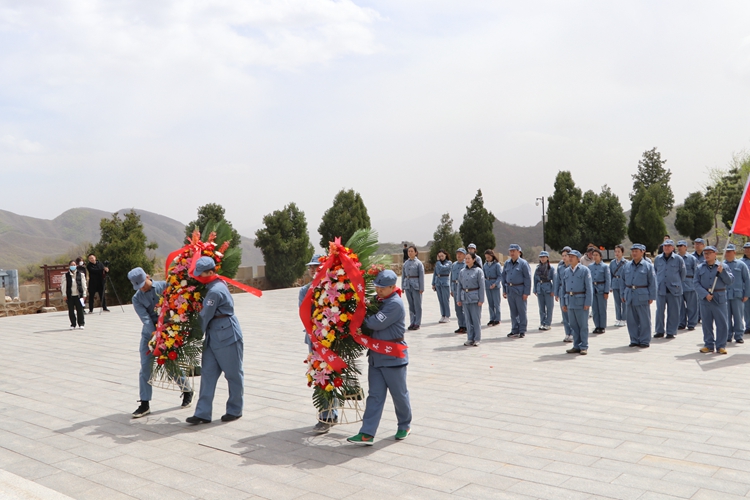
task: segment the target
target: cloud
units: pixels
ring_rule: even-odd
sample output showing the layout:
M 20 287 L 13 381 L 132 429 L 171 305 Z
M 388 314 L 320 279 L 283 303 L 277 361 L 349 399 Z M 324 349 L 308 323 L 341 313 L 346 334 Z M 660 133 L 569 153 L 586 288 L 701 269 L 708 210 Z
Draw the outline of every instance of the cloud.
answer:
M 42 152 L 42 147 L 40 143 L 31 141 L 31 140 L 20 138 L 10 135 L 6 135 L 1 137 L 0 138 L 0 147 L 4 150 L 11 153 L 19 153 L 30 154 Z

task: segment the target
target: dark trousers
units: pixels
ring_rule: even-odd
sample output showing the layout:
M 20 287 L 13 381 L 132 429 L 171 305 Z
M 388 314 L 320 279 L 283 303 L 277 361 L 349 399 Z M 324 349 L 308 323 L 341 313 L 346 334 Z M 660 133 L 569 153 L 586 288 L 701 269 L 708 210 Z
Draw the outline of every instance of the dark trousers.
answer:
M 95 283 L 89 282 L 89 293 L 88 297 L 89 303 L 89 311 L 93 313 L 94 305 L 94 296 L 98 293 L 100 298 L 101 304 L 102 309 L 107 309 L 106 300 L 104 292 L 104 283 Z
M 67 303 L 71 327 L 76 327 L 76 318 L 77 320 L 77 326 L 85 326 L 84 315 L 84 310 L 79 295 L 73 295 L 67 299 Z

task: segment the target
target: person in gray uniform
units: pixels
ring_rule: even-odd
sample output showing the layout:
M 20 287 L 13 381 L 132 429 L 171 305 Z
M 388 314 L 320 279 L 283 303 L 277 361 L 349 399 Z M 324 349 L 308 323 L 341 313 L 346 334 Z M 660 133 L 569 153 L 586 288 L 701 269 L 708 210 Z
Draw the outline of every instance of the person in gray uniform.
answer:
M 509 305 L 512 325 L 512 330 L 507 336 L 511 338 L 524 338 L 527 330 L 527 299 L 531 292 L 531 276 L 530 267 L 525 259 L 520 257 L 521 247 L 517 244 L 511 244 L 509 248 L 509 253 L 510 257 L 505 263 L 503 267 L 503 286 L 504 290 L 503 297 L 507 299 Z
M 490 317 L 487 326 L 495 326 L 499 324 L 501 320 L 501 312 L 500 308 L 502 281 L 502 267 L 493 251 L 489 249 L 485 251 L 485 262 L 483 265 L 483 269 L 485 280 L 485 288 Z
M 595 328 L 592 333 L 599 334 L 605 333 L 607 322 L 607 303 L 611 289 L 611 278 L 609 266 L 603 263 L 600 249 L 595 248 L 592 253 L 594 262 L 588 266 L 591 275 L 594 292 L 592 307 L 592 313 Z
M 460 272 L 465 266 L 464 259 L 465 261 L 466 250 L 462 247 L 456 250 L 456 262 L 454 262 L 451 269 L 450 282 L 451 295 L 454 299 L 454 308 L 455 308 L 458 326 L 454 333 L 458 334 L 467 333 L 464 312 L 462 307 L 457 304 L 460 300 L 458 290 L 459 292 L 459 283 L 458 279 Z
M 534 277 L 534 293 L 537 299 L 539 309 L 540 323 L 539 330 L 549 330 L 551 324 L 554 307 L 554 301 L 555 293 L 554 289 L 555 283 L 555 269 L 549 264 L 549 253 L 543 250 L 539 255 L 540 262 L 535 270 Z
M 588 348 L 588 313 L 593 301 L 593 288 L 590 270 L 580 263 L 581 255 L 577 250 L 572 250 L 569 254 L 570 269 L 565 272 L 564 283 L 565 302 L 563 308 L 567 310 L 573 339 L 573 347 L 565 351 L 570 354 L 586 355 Z
M 139 349 L 140 359 L 139 387 L 140 405 L 132 414 L 133 418 L 140 418 L 150 413 L 150 401 L 152 397 L 152 387 L 149 383 L 152 368 L 153 358 L 149 347 L 149 343 L 156 329 L 159 314 L 156 309 L 163 292 L 167 286 L 166 281 L 153 281 L 142 268 L 138 267 L 131 270 L 128 274 L 128 278 L 136 292 L 132 298 L 133 308 L 142 323 L 142 329 Z M 193 397 L 193 391 L 187 379 L 183 375 L 177 382 L 182 389 L 182 408 L 190 407 Z
M 565 273 L 569 268 L 569 254 L 571 249 L 568 245 L 561 250 L 562 259 L 558 264 L 555 282 L 554 280 L 555 300 L 559 302 L 561 306 L 562 321 L 565 334 L 563 342 L 573 342 L 573 338 L 570 329 L 568 311 L 562 309 L 562 306 L 564 302 L 564 279 Z
M 731 272 L 734 277 L 732 284 L 727 286 L 727 308 L 728 326 L 727 343 L 731 343 L 733 338 L 738 343 L 744 343 L 743 335 L 745 330 L 744 317 L 744 305 L 750 296 L 750 273 L 746 265 L 740 260 L 736 259 L 736 249 L 734 244 L 728 244 L 726 248 L 725 255 L 724 266 Z
M 702 238 L 696 238 L 693 244 L 694 248 L 694 252 L 692 254 L 696 259 L 698 264 L 705 263 L 705 258 L 703 253 L 705 246 L 705 240 Z M 701 323 L 701 314 L 700 299 L 698 298 L 699 303 L 698 312 L 698 322 Z
M 622 282 L 622 275 L 624 267 L 627 262 L 624 258 L 624 246 L 621 244 L 617 244 L 614 249 L 615 259 L 609 263 L 611 279 L 611 290 L 613 294 L 616 319 L 614 326 L 619 327 L 626 325 L 626 305 L 623 301 L 620 293 Z
M 312 430 L 316 433 L 321 434 L 327 433 L 332 426 L 338 423 L 338 411 L 334 408 L 333 410 L 321 412 L 318 417 L 318 421 Z M 321 263 L 320 261 L 321 255 L 315 253 L 307 264 L 309 277 L 313 280 Z M 298 296 L 298 308 L 301 307 L 303 301 L 313 281 L 301 286 Z M 308 351 L 312 353 L 313 345 L 308 334 L 305 330 L 304 340 L 308 347 Z
M 444 249 L 440 249 L 437 254 L 437 260 L 435 264 L 432 282 L 432 288 L 437 294 L 440 308 L 441 316 L 439 323 L 446 323 L 450 321 L 450 276 L 453 263 L 448 258 L 448 254 Z
M 627 305 L 627 326 L 630 338 L 629 347 L 649 348 L 651 335 L 651 313 L 650 306 L 656 298 L 657 293 L 656 282 L 656 277 L 653 269 L 653 265 L 643 258 L 647 247 L 638 243 L 634 243 L 631 248 L 632 260 L 625 265 L 621 290 L 622 299 Z
M 744 311 L 745 329 L 744 333 L 746 334 L 750 333 L 750 299 L 744 303 Z M 750 271 L 750 242 L 746 242 L 743 246 L 743 256 L 741 260 L 748 268 Z
M 243 361 L 244 347 L 243 336 L 238 319 L 234 313 L 233 299 L 226 284 L 220 278 L 206 284 L 207 289 L 200 314 L 201 326 L 205 334 L 201 368 L 202 381 L 200 386 L 199 397 L 194 416 L 185 419 L 190 424 L 211 423 L 213 400 L 218 379 L 222 371 L 228 383 L 229 397 L 226 404 L 226 413 L 220 418 L 224 422 L 231 422 L 242 417 L 244 390 L 244 378 Z M 204 256 L 198 259 L 194 271 L 194 276 L 209 278 L 215 274 L 215 261 L 210 257 Z
M 704 347 L 699 350 L 703 353 L 711 353 L 715 350 L 720 354 L 727 354 L 726 345 L 728 332 L 727 315 L 727 287 L 733 283 L 734 277 L 730 270 L 716 260 L 716 247 L 708 246 L 703 249 L 705 261 L 699 265 L 694 278 L 695 287 L 701 309 L 702 327 L 704 339 Z M 714 335 L 714 324 L 716 329 Z
M 668 239 L 663 242 L 662 247 L 663 252 L 654 259 L 654 268 L 656 273 L 657 295 L 656 321 L 654 338 L 660 338 L 665 336 L 670 339 L 675 337 L 679 323 L 679 316 L 681 297 L 683 293 L 682 284 L 686 276 L 685 261 L 674 253 L 675 246 L 673 240 Z M 666 330 L 665 327 L 665 308 L 666 310 Z
M 686 328 L 690 331 L 694 331 L 698 321 L 698 301 L 694 286 L 693 279 L 699 263 L 695 257 L 691 254 L 687 253 L 687 244 L 685 240 L 680 240 L 677 244 L 677 249 L 678 255 L 684 260 L 686 272 L 685 280 L 683 280 L 683 292 L 680 307 L 678 331 Z
M 410 323 L 409 330 L 419 330 L 421 324 L 422 314 L 422 295 L 424 291 L 424 267 L 421 261 L 417 260 L 418 252 L 414 245 L 408 247 L 408 251 L 409 259 L 404 262 L 402 273 L 402 288 L 406 296 L 409 307 Z
M 483 266 L 483 262 L 481 258 L 477 253 L 477 248 L 475 244 L 474 243 L 470 243 L 467 248 L 468 249 L 468 253 L 472 255 L 478 263 L 478 264 L 481 268 Z
M 481 339 L 481 308 L 485 299 L 485 283 L 484 274 L 478 262 L 470 252 L 465 259 L 466 267 L 459 273 L 459 292 L 460 300 L 458 304 L 463 307 L 467 328 L 467 341 L 463 344 L 466 346 L 479 346 Z
M 404 351 L 405 357 L 401 358 L 368 350 L 368 393 L 362 425 L 358 434 L 347 439 L 349 442 L 372 446 L 378 428 L 385 403 L 387 393 L 390 392 L 397 418 L 397 427 L 396 440 L 404 440 L 409 436 L 412 417 L 409 394 L 406 381 L 407 377 L 408 350 Z M 404 338 L 405 330 L 404 326 L 405 314 L 402 298 L 396 293 L 397 276 L 392 270 L 384 270 L 377 275 L 374 281 L 379 309 L 377 313 L 367 318 L 364 324 L 373 331 L 373 339 L 400 343 L 406 345 Z

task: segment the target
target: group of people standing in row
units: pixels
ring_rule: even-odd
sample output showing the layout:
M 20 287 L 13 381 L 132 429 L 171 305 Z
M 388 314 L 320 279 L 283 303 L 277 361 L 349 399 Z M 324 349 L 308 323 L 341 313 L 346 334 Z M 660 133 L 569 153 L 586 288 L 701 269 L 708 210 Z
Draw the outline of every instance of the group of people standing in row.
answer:
M 589 244 L 585 254 L 566 246 L 562 251 L 562 259 L 556 268 L 551 265 L 547 251 L 540 252 L 539 262 L 533 275 L 519 245 L 509 245 L 509 258 L 501 266 L 492 250 L 486 250 L 484 264 L 473 243 L 456 251 L 456 261 L 452 262 L 444 248 L 438 251 L 431 287 L 437 293 L 441 314 L 440 324 L 450 320 L 450 297 L 453 297 L 458 324 L 457 334 L 467 334 L 466 346 L 479 346 L 481 339 L 481 309 L 486 300 L 490 310 L 489 327 L 500 323 L 500 293 L 508 302 L 511 315 L 511 338 L 524 338 L 527 331 L 527 300 L 533 290 L 538 302 L 540 321 L 539 330 L 550 330 L 555 301 L 560 303 L 565 334 L 563 341 L 574 343 L 567 353 L 586 355 L 588 349 L 589 319 L 593 318 L 594 334 L 604 334 L 607 327 L 607 302 L 613 294 L 617 327 L 627 326 L 630 338 L 630 347 L 649 348 L 653 332 L 653 338 L 674 338 L 679 330 L 695 330 L 697 323 L 702 322 L 704 345 L 700 352 L 726 354 L 726 342 L 743 343 L 750 323 L 750 242 L 743 246 L 744 256 L 735 260 L 736 247 L 729 243 L 722 263 L 716 260 L 716 247 L 706 245 L 702 238 L 694 239 L 694 252 L 688 253 L 686 240 L 675 242 L 667 237 L 653 260 L 646 256 L 646 246 L 636 243 L 631 246 L 631 260 L 624 259 L 624 245 L 616 245 L 614 259 L 604 264 L 601 249 Z M 410 330 L 418 330 L 421 324 L 424 269 L 415 247 L 411 246 L 403 267 L 402 284 L 409 306 Z M 656 315 L 653 326 L 650 305 L 656 300 Z

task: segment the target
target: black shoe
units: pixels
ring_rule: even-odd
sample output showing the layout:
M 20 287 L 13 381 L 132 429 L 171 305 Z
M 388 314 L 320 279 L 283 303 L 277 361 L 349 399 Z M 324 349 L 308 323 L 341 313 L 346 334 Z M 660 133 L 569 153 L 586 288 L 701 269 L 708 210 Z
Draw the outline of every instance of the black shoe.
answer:
M 234 421 L 242 417 L 242 415 L 236 415 L 238 416 L 227 414 L 226 414 L 221 417 L 221 421 L 224 422 L 229 422 Z
M 639 347 L 642 348 L 648 348 L 651 346 L 648 344 L 640 344 Z
M 406 329 L 410 330 L 414 330 L 414 325 L 411 325 Z
M 412 329 L 413 330 L 415 331 L 420 329 L 420 325 L 414 325 Z
M 93 308 L 91 311 L 90 309 L 88 313 L 90 314 L 93 314 Z
M 728 338 L 727 341 L 728 344 L 732 342 L 732 339 L 730 338 Z
M 688 329 L 687 327 L 688 331 L 694 331 L 695 329 L 695 327 L 688 327 Z
M 181 407 L 184 408 L 190 407 L 193 397 L 194 393 L 195 392 L 192 391 L 188 392 L 183 392 L 182 395 L 182 402 Z
M 666 335 L 666 339 L 674 339 L 676 335 L 668 334 Z
M 525 333 L 519 333 L 518 336 L 520 338 L 525 338 Z
M 566 349 L 566 353 L 573 354 L 577 354 L 581 352 L 581 349 L 577 348 Z
M 105 308 L 104 310 L 103 308 L 103 312 L 110 312 L 110 310 Z
M 634 343 L 630 343 L 628 347 L 638 347 L 639 345 L 640 344 Z
M 460 333 L 467 333 L 467 329 L 466 327 L 462 327 L 461 329 L 460 327 Z
M 519 338 L 520 336 L 520 334 L 511 332 L 512 333 L 507 334 L 507 337 L 512 338 Z
M 199 417 L 193 416 L 186 418 L 186 422 L 190 424 L 206 424 L 211 422 L 211 420 L 205 419 Z
M 500 321 L 495 321 L 494 324 L 496 326 L 500 324 Z
M 327 433 L 331 429 L 332 425 L 331 423 L 325 422 L 320 422 L 320 421 L 314 426 L 313 431 L 314 432 L 318 434 L 323 434 Z
M 743 339 L 737 339 L 736 342 L 737 343 L 741 344 L 745 342 L 744 341 Z
M 149 401 L 140 401 L 140 406 L 133 412 L 132 417 L 133 418 L 140 418 L 150 413 L 150 410 Z
M 678 330 L 685 330 L 686 328 L 687 327 L 683 325 L 679 325 L 681 326 L 678 326 Z
M 487 326 L 494 326 L 495 323 L 492 321 L 491 321 L 487 323 Z
M 602 334 L 606 333 L 605 332 L 605 329 L 603 328 L 601 328 L 599 333 Z
M 664 333 L 656 333 L 652 336 L 655 338 L 663 338 L 665 336 Z

